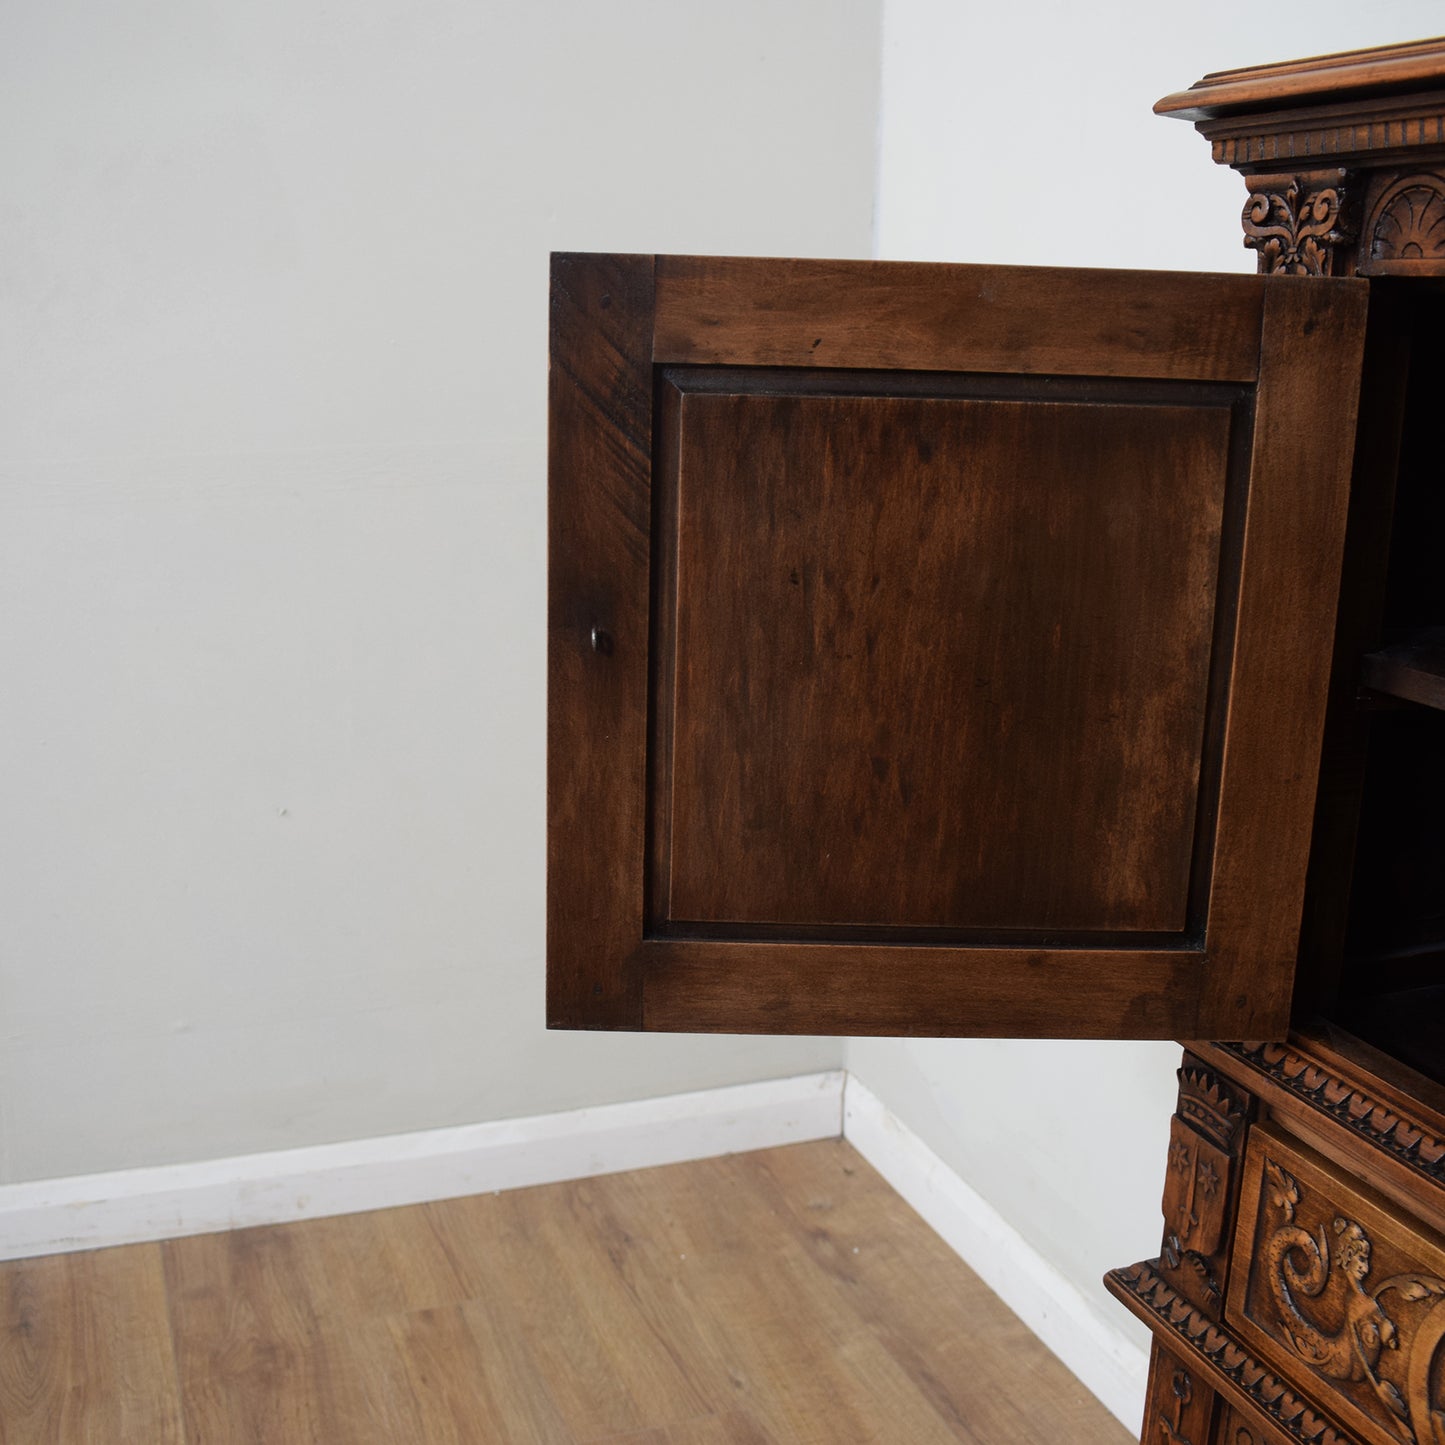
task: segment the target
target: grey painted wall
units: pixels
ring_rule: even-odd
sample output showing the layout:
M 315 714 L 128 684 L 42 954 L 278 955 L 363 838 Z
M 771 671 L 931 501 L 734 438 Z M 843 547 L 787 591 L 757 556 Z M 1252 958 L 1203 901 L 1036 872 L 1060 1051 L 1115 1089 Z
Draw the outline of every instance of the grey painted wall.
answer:
M 547 1035 L 542 1028 L 546 274 L 549 248 L 867 255 L 871 236 L 878 84 L 879 0 L 741 0 L 710 6 L 643 0 L 406 0 L 96 3 L 91 0 L 15 0 L 0 8 L 0 646 L 5 745 L 0 751 L 0 1182 L 209 1157 L 556 1109 L 838 1066 L 840 1042 Z

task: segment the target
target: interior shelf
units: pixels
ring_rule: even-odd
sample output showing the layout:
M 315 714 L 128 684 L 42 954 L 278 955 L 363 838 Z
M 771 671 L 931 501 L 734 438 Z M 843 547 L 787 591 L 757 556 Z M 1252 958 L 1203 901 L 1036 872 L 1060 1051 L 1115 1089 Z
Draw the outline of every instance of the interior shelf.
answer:
M 1362 661 L 1361 682 L 1374 691 L 1445 711 L 1445 628 L 1433 628 L 1414 635 L 1403 642 L 1366 655 Z

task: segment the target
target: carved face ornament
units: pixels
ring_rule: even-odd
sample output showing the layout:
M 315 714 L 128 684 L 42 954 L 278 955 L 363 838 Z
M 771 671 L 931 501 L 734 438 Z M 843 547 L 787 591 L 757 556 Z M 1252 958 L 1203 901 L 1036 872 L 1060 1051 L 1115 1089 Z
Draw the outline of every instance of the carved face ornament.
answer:
M 1358 1224 L 1337 1216 L 1333 1222 L 1333 1230 L 1340 1240 L 1338 1259 L 1338 1267 L 1352 1283 L 1361 1286 L 1369 1273 L 1371 1265 L 1371 1246 L 1368 1238 Z

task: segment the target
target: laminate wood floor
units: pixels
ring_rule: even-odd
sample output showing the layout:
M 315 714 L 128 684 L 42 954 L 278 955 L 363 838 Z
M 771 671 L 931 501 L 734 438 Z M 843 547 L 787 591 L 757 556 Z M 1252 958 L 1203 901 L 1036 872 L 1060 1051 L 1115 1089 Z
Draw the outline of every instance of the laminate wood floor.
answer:
M 1125 1445 L 1126 1433 L 844 1141 L 824 1142 L 409 1208 L 0 1264 L 0 1441 L 10 1445 L 507 1445 L 516 1442 L 628 1445 L 819 1442 Z

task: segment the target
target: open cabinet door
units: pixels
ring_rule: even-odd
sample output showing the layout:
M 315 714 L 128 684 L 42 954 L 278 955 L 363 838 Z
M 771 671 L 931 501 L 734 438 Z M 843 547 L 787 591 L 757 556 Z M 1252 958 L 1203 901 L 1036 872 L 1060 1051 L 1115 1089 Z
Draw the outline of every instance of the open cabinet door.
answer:
M 883 263 L 561 255 L 553 258 L 550 438 L 548 1020 L 555 1027 L 787 1033 L 1268 1039 L 1286 1030 L 1318 764 L 1364 332 L 1365 282 Z

